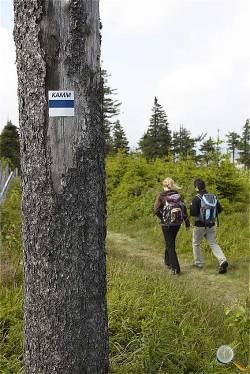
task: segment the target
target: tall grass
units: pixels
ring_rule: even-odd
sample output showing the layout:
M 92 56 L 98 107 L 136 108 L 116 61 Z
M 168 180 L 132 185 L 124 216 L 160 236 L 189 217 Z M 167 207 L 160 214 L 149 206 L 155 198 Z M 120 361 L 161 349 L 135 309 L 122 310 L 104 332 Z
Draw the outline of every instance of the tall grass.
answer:
M 238 306 L 233 309 L 226 309 L 218 302 L 213 301 L 195 289 L 184 287 L 183 282 L 169 277 L 167 273 L 153 266 L 147 266 L 135 258 L 117 250 L 119 243 L 108 241 L 108 294 L 111 372 L 119 374 L 154 374 L 158 373 L 171 374 L 212 374 L 235 373 L 233 367 L 222 367 L 215 360 L 216 349 L 222 344 L 229 344 L 235 347 L 238 359 L 246 363 L 249 322 L 246 308 Z M 2 235 L 1 262 L 5 274 L 0 280 L 0 372 L 6 374 L 17 374 L 23 372 L 22 353 L 23 320 L 22 311 L 22 261 L 20 201 L 20 189 L 18 179 L 12 186 L 1 213 Z M 157 191 L 155 184 L 152 180 L 155 171 L 148 168 L 146 179 L 148 184 L 145 194 L 139 195 L 145 186 L 145 174 L 143 170 L 146 166 L 135 168 L 134 173 L 140 173 L 135 178 L 135 186 L 127 185 L 132 175 L 127 174 L 125 185 L 120 184 L 128 168 L 128 160 L 122 157 L 120 163 L 113 165 L 112 184 L 113 192 L 109 191 L 109 229 L 126 232 L 137 238 L 140 243 L 147 243 L 157 251 L 162 251 L 163 243 L 159 225 L 151 213 L 151 205 Z M 242 206 L 239 212 L 230 211 L 230 216 L 235 222 L 234 228 L 240 238 L 233 234 L 226 211 L 222 217 L 218 234 L 224 250 L 235 258 L 246 254 L 247 244 L 247 232 Z M 188 255 L 190 248 L 190 233 L 181 230 L 178 240 L 178 247 L 181 253 Z M 183 169 L 183 179 L 188 177 L 186 169 Z M 119 165 L 123 165 L 122 171 Z
M 203 288 L 188 291 L 186 287 L 193 288 L 190 282 L 183 289 L 183 281 L 177 286 L 159 273 L 144 271 L 140 265 L 137 272 L 134 267 L 135 258 L 127 259 L 128 267 L 121 263 L 117 283 L 121 279 L 122 284 L 126 284 L 125 296 L 130 293 L 129 300 L 140 300 L 140 305 L 152 318 L 152 329 L 146 332 L 148 338 L 146 346 L 142 345 L 145 340 L 144 331 L 135 336 L 141 341 L 135 349 L 138 349 L 136 363 L 133 368 L 132 358 L 129 363 L 124 362 L 120 372 L 119 362 L 113 361 L 117 372 L 146 373 L 211 373 L 235 372 L 233 368 L 219 368 L 213 359 L 217 345 L 227 343 L 238 347 L 238 353 L 244 362 L 247 363 L 249 322 L 246 301 L 241 299 L 241 305 L 236 305 L 226 316 L 220 300 L 221 293 L 230 293 L 238 282 L 247 288 L 248 276 L 249 229 L 248 222 L 249 186 L 247 177 L 226 160 L 219 165 L 212 165 L 208 167 L 198 167 L 191 161 L 175 163 L 159 161 L 148 162 L 141 156 L 130 157 L 120 154 L 116 158 L 111 157 L 107 160 L 108 192 L 108 226 L 111 231 L 122 232 L 136 239 L 138 243 L 144 243 L 153 252 L 159 253 L 163 251 L 164 243 L 158 219 L 152 215 L 153 204 L 161 189 L 161 182 L 166 176 L 170 176 L 183 186 L 182 193 L 187 207 L 195 193 L 192 181 L 199 176 L 205 180 L 209 191 L 217 194 L 224 208 L 217 231 L 217 238 L 230 263 L 230 278 L 219 286 L 224 288 L 217 296 L 216 304 L 212 305 L 211 300 L 203 282 Z M 182 228 L 177 238 L 177 253 L 192 264 L 191 233 Z M 203 243 L 203 248 L 207 262 L 215 262 L 207 243 Z M 189 334 L 183 333 L 179 330 L 181 315 L 188 325 Z M 150 297 L 149 306 L 141 294 L 146 288 Z M 173 308 L 173 314 L 166 315 L 169 305 Z M 114 344 L 119 358 L 120 345 Z M 155 352 L 147 357 L 147 347 L 153 347 L 149 353 Z M 122 302 L 122 298 L 117 296 L 117 303 Z M 210 311 L 204 318 L 204 310 Z M 200 325 L 199 321 L 205 321 L 205 325 Z M 126 353 L 121 350 L 121 355 L 125 357 Z M 216 300 L 216 290 L 214 292 Z
M 0 263 L 0 353 L 0 373 L 7 374 L 17 374 L 22 372 L 22 350 L 23 332 L 22 289 L 22 258 L 21 227 L 20 198 L 21 195 L 19 178 L 12 181 L 10 192 L 8 192 L 5 203 L 1 208 L 1 234 Z
M 141 263 L 117 256 L 115 248 L 111 252 L 109 260 L 109 321 L 111 362 L 114 373 L 128 374 L 155 373 L 175 374 L 198 373 L 209 374 L 236 373 L 232 367 L 224 368 L 216 362 L 215 355 L 216 351 L 220 345 L 225 344 L 236 346 L 235 339 L 239 332 L 238 326 L 234 323 L 229 326 L 228 319 L 222 306 L 211 303 L 194 290 L 185 288 L 175 279 L 171 279 L 166 273 L 144 268 Z M 238 357 L 246 363 L 246 352 L 243 352 L 247 342 L 247 336 L 245 332 L 243 344 L 237 346 Z

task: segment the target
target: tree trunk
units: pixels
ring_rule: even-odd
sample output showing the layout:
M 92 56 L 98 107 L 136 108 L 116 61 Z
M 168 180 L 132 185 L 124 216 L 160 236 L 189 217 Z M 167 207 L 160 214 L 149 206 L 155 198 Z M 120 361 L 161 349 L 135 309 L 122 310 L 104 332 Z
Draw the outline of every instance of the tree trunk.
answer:
M 102 95 L 100 70 L 99 0 L 14 0 L 15 20 L 14 36 L 16 45 L 20 126 L 21 136 L 22 185 L 23 193 L 22 209 L 23 217 L 24 267 L 25 278 L 24 297 L 25 342 L 24 347 L 26 373 L 99 374 L 108 373 L 108 360 L 105 251 L 105 189 L 104 166 L 104 140 L 102 128 L 101 103 Z M 48 90 L 65 90 L 74 91 L 75 99 L 75 117 L 48 117 Z

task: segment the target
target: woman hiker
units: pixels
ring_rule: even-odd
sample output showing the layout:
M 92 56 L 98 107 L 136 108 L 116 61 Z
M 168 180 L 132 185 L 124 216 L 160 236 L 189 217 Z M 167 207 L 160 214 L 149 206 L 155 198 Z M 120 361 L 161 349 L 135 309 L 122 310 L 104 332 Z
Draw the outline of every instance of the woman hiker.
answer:
M 179 188 L 172 179 L 168 177 L 163 182 L 163 190 L 160 194 L 156 200 L 154 207 L 154 213 L 160 218 L 164 237 L 166 245 L 165 252 L 165 256 L 164 261 L 166 266 L 170 267 L 172 275 L 180 275 L 180 267 L 178 259 L 176 252 L 175 242 L 177 234 L 183 221 L 184 221 L 187 231 L 190 227 L 190 223 L 188 217 L 186 208 L 184 203 L 177 189 Z

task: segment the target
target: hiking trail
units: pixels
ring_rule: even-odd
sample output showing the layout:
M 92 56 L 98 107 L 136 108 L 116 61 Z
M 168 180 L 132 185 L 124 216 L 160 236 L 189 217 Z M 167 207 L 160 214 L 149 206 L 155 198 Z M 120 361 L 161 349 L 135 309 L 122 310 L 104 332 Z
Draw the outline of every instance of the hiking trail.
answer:
M 226 307 L 230 307 L 236 304 L 245 302 L 248 296 L 248 282 L 243 279 L 237 279 L 237 273 L 242 270 L 240 268 L 244 266 L 247 273 L 247 259 L 242 260 L 243 263 L 229 262 L 228 272 L 225 274 L 219 274 L 216 265 L 216 261 L 207 261 L 202 269 L 198 269 L 192 266 L 192 253 L 182 254 L 178 255 L 181 268 L 181 276 L 172 276 L 164 264 L 163 259 L 163 248 L 161 254 L 158 248 L 155 248 L 125 234 L 113 232 L 108 232 L 107 239 L 107 244 L 108 252 L 120 254 L 124 258 L 133 258 L 135 261 L 142 262 L 144 267 L 166 273 L 167 276 L 174 278 L 184 287 L 199 290 L 199 293 L 209 297 L 210 300 Z

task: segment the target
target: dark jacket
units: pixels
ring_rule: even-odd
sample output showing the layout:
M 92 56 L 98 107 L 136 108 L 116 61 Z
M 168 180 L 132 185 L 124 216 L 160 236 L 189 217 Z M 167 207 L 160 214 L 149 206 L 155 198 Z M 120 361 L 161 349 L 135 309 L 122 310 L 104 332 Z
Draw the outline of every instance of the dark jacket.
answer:
M 190 205 L 190 215 L 195 217 L 199 217 L 200 213 L 201 202 L 200 198 L 196 195 L 193 199 Z M 205 227 L 205 223 L 199 220 L 195 220 L 195 226 L 200 227 Z M 222 210 L 222 207 L 218 200 L 217 205 L 217 207 L 216 207 L 218 215 Z M 205 190 L 203 190 L 196 193 L 202 196 L 204 194 L 208 192 Z M 208 226 L 211 227 L 215 225 L 215 223 L 214 223 L 210 225 Z
M 175 194 L 179 193 L 178 192 L 173 190 L 167 190 L 169 191 L 164 191 L 160 193 L 160 194 L 156 200 L 154 206 L 154 214 L 156 214 L 161 220 L 162 222 L 162 210 L 166 202 L 168 196 Z M 187 211 L 186 207 L 182 199 L 183 209 L 183 218 L 186 227 L 190 227 L 190 222 L 188 218 Z

